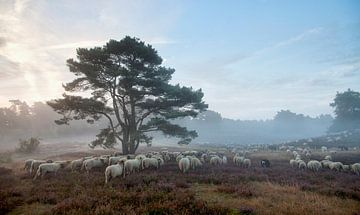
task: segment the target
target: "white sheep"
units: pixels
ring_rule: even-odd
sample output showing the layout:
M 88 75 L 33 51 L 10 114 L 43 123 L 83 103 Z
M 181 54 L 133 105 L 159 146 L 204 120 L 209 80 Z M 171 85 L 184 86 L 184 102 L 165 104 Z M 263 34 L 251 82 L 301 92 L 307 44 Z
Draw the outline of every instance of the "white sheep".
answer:
M 343 164 L 340 162 L 332 162 L 329 164 L 329 168 L 332 170 L 334 170 L 339 171 L 343 169 Z
M 207 161 L 208 157 L 208 155 L 206 154 L 202 154 L 200 158 L 201 162 L 204 163 Z
M 222 162 L 223 164 L 227 164 L 227 157 L 225 156 L 222 157 Z
M 291 159 L 289 163 L 290 163 L 291 167 L 295 167 L 298 166 L 298 161 L 294 159 Z
M 109 167 L 111 165 L 115 165 L 117 163 L 122 159 L 126 159 L 126 156 L 112 156 L 114 157 L 110 157 L 108 163 Z
M 118 161 L 118 164 L 108 166 L 105 170 L 105 184 L 106 184 L 111 180 L 109 179 L 114 178 L 122 175 L 124 170 L 124 165 L 125 159 L 123 159 Z
M 243 161 L 245 158 L 241 156 L 235 155 L 233 159 L 234 164 L 238 166 L 241 166 L 243 162 Z
M 352 164 L 351 167 L 351 171 L 358 175 L 360 175 L 360 163 L 354 163 L 356 164 Z
M 222 163 L 222 159 L 221 158 L 217 156 L 213 156 L 212 158 L 211 156 L 210 163 L 212 165 L 216 165 L 214 166 L 218 165 L 221 165 Z
M 87 171 L 85 172 L 89 173 L 91 169 L 96 168 L 104 167 L 106 163 L 106 159 L 97 157 L 96 158 L 92 158 L 84 161 L 83 164 L 83 168 Z
M 178 163 L 181 159 L 185 157 L 185 156 L 181 154 L 176 157 L 176 162 Z
M 324 159 L 327 160 L 331 161 L 332 159 L 331 155 L 326 155 Z
M 80 169 L 82 165 L 84 160 L 85 160 L 85 158 L 81 158 L 76 160 L 71 161 L 71 170 L 74 171 L 77 169 Z
M 52 171 L 56 175 L 59 169 L 64 167 L 64 163 L 41 163 L 38 168 L 34 178 L 33 180 L 36 180 L 39 176 L 43 177 L 46 173 L 51 173 Z
M 125 177 L 127 173 L 128 174 L 129 172 L 129 174 L 135 172 L 135 171 L 139 171 L 141 169 L 141 165 L 142 161 L 141 159 L 129 159 L 125 161 L 124 166 L 123 176 Z
M 312 160 L 307 163 L 307 168 L 313 171 L 317 171 L 315 172 L 319 171 L 320 167 L 321 169 L 321 164 L 320 162 L 315 160 Z
M 142 169 L 144 169 L 148 168 L 153 167 L 157 169 L 161 166 L 160 165 L 159 162 L 157 158 L 151 157 L 153 158 L 144 158 L 142 161 Z
M 251 165 L 251 160 L 249 159 L 244 159 L 243 161 L 243 165 L 245 168 L 249 168 Z
M 33 162 L 31 164 L 30 170 L 30 174 L 31 176 L 33 172 L 37 171 L 38 168 L 41 164 L 46 163 L 52 163 L 52 161 L 50 160 L 47 161 L 43 160 L 33 160 Z
M 322 160 L 321 163 L 324 168 L 330 168 L 330 164 L 333 162 L 329 160 Z
M 162 166 L 163 166 L 165 162 L 163 156 L 159 155 L 154 155 L 150 157 L 155 158 L 159 161 L 159 165 Z
M 293 153 L 294 159 L 298 154 L 298 152 L 296 151 L 291 152 Z
M 30 169 L 31 169 L 31 165 L 34 160 L 35 159 L 29 159 L 25 161 L 24 170 L 25 170 L 30 174 L 31 174 Z
M 306 169 L 306 164 L 303 160 L 299 160 L 301 161 L 298 161 L 298 168 L 301 169 Z
M 350 171 L 350 165 L 343 165 L 343 171 Z
M 140 154 L 136 156 L 135 159 L 142 160 L 147 157 L 145 156 L 147 155 Z
M 193 169 L 194 169 L 198 167 L 201 167 L 202 166 L 202 162 L 200 161 L 201 160 L 195 157 L 192 157 L 190 160 L 192 170 Z
M 186 157 L 182 158 L 181 158 L 178 163 L 179 168 L 181 172 L 186 173 L 188 170 L 189 172 L 190 166 L 190 159 Z

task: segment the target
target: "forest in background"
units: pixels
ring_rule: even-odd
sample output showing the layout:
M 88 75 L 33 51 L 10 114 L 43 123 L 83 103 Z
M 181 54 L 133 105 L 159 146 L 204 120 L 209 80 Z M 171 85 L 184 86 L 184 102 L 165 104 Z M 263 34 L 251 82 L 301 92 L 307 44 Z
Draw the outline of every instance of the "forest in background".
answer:
M 175 120 L 175 122 L 181 125 L 197 131 L 199 136 L 192 142 L 203 144 L 268 144 L 324 135 L 333 122 L 333 117 L 330 115 L 321 115 L 317 117 L 311 117 L 300 114 L 294 113 L 288 110 L 281 110 L 270 120 L 236 120 L 223 118 L 220 113 L 209 110 L 200 114 L 195 118 L 187 117 Z M 38 137 L 46 141 L 61 139 L 65 141 L 70 139 L 78 142 L 89 141 L 94 139 L 99 130 L 107 126 L 107 120 L 101 119 L 96 123 L 90 124 L 83 120 L 74 120 L 68 125 L 58 125 L 53 122 L 60 117 L 53 109 L 45 103 L 37 102 L 30 106 L 25 102 L 18 100 L 11 100 L 11 106 L 0 108 L 0 145 L 15 144 L 20 139 L 25 139 L 31 137 Z M 167 138 L 157 133 L 153 133 L 154 139 L 153 143 L 176 143 L 175 139 L 171 138 Z

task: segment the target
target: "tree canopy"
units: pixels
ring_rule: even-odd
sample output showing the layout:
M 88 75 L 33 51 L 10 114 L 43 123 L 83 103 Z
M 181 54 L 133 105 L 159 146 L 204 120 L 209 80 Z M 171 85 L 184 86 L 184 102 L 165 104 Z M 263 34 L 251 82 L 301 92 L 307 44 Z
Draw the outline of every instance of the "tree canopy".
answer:
M 108 120 L 109 125 L 101 130 L 96 139 L 90 145 L 91 147 L 100 146 L 107 148 L 113 147 L 118 140 L 122 145 L 123 154 L 134 153 L 138 147 L 140 143 L 150 143 L 152 139 L 150 132 L 159 131 L 166 135 L 179 138 L 179 144 L 187 144 L 198 135 L 195 130 L 190 131 L 174 123 L 174 119 L 188 116 L 196 117 L 198 113 L 207 109 L 207 104 L 203 103 L 203 91 L 169 83 L 175 70 L 162 66 L 162 59 L 151 45 L 146 44 L 138 39 L 127 36 L 120 41 L 112 40 L 102 47 L 82 48 L 77 48 L 77 60 L 71 59 L 67 60 L 68 69 L 78 77 L 72 81 L 64 85 L 64 90 L 70 93 L 88 92 L 90 96 L 71 95 L 64 93 L 63 98 L 50 101 L 47 103 L 58 113 L 63 117 L 55 121 L 58 124 L 67 124 L 72 120 L 85 120 L 89 123 L 93 123 L 104 117 Z
M 346 91 L 341 93 L 337 92 L 336 96 L 333 102 L 330 106 L 335 108 L 334 112 L 336 116 L 332 126 L 329 129 L 329 131 L 334 132 L 349 130 L 360 128 L 360 93 L 349 89 Z

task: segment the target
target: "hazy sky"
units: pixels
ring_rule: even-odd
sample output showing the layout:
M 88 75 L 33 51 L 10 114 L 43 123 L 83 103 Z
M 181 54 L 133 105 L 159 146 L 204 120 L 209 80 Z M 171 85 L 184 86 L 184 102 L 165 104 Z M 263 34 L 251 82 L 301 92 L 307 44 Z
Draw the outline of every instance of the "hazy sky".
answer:
M 125 1 L 59 1 L 26 0 L 20 1 L 0 0 L 0 107 L 8 105 L 7 100 L 16 98 L 30 102 L 60 97 L 63 92 L 61 84 L 70 81 L 73 77 L 65 65 L 66 58 L 74 57 L 76 47 L 89 47 L 105 44 L 110 38 L 120 40 L 126 35 L 135 36 L 151 44 L 157 49 L 167 65 L 176 69 L 172 82 L 203 89 L 209 108 L 219 112 L 226 117 L 240 119 L 270 119 L 281 109 L 289 109 L 295 112 L 313 116 L 333 112 L 329 105 L 337 91 L 343 91 L 350 88 L 360 92 L 360 1 L 335 0 L 281 1 L 262 0 L 254 1 L 220 1 L 216 0 L 182 1 L 131 0 Z

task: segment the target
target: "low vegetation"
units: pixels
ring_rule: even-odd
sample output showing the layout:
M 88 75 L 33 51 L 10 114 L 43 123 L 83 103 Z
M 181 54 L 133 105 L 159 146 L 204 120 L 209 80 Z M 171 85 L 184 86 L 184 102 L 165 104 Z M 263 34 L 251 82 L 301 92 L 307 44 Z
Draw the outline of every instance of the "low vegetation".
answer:
M 253 167 L 247 169 L 235 166 L 230 162 L 226 165 L 215 167 L 206 164 L 201 168 L 193 170 L 186 174 L 181 174 L 175 162 L 169 162 L 157 171 L 149 169 L 131 175 L 124 178 L 115 178 L 108 185 L 104 186 L 104 168 L 90 173 L 90 178 L 85 172 L 72 172 L 65 169 L 56 176 L 50 174 L 45 176 L 44 179 L 35 181 L 22 170 L 22 163 L 15 164 L 10 168 L 0 168 L 0 213 L 20 214 L 29 213 L 34 210 L 39 214 L 290 214 L 353 214 L 360 211 L 360 177 L 350 173 L 329 171 L 325 169 L 317 173 L 290 168 L 288 157 L 285 153 L 257 153 L 250 156 L 253 162 Z M 347 162 L 353 162 L 359 157 L 359 153 L 347 154 L 343 153 L 338 155 L 337 159 L 341 160 L 345 157 Z M 272 163 L 272 168 L 261 168 L 258 161 L 265 157 L 269 158 Z M 69 154 L 58 157 L 69 158 Z

